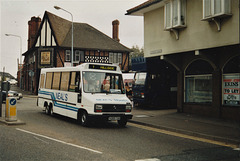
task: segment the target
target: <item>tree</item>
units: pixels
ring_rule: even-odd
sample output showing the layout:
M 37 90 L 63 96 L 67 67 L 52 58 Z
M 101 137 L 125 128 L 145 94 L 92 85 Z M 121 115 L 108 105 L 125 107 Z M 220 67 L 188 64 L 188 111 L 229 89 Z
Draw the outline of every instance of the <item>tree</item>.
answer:
M 130 58 L 139 57 L 144 57 L 144 50 L 142 46 L 141 50 L 137 44 L 136 46 L 132 46 L 131 50 L 133 51 L 130 53 Z

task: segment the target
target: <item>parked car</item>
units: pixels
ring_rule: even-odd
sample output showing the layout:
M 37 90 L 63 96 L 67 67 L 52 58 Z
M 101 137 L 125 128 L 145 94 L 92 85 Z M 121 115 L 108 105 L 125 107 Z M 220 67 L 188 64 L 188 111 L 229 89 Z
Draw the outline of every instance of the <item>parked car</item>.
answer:
M 19 99 L 23 98 L 22 93 L 19 93 L 15 91 L 8 91 L 8 96 L 7 97 L 14 97 L 18 100 L 21 100 Z M 2 101 L 6 101 L 6 95 L 6 91 L 2 91 Z
M 15 85 L 19 82 L 14 79 L 12 79 L 8 81 L 11 85 Z

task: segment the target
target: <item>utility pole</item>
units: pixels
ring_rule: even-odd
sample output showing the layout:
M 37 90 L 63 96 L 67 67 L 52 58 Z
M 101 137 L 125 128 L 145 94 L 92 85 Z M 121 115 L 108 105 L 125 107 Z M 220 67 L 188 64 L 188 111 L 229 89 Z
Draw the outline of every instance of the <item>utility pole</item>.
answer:
M 1 88 L 0 92 L 1 90 L 0 95 L 0 117 L 2 117 L 2 104 L 3 98 L 2 100 L 3 93 L 2 95 L 3 85 L 4 77 L 5 67 L 3 67 L 3 71 L 1 79 Z
M 70 14 L 72 19 L 72 37 L 71 50 L 71 65 L 73 68 L 73 56 L 74 56 L 73 52 L 74 54 L 73 49 L 73 17 L 72 13 L 58 6 L 54 6 L 54 8 L 58 10 L 62 10 Z

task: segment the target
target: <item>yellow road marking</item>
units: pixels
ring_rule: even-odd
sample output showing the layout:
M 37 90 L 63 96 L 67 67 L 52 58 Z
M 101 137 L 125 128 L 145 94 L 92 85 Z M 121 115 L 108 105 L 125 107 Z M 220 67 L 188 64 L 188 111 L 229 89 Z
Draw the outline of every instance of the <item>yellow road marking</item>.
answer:
M 156 132 L 165 134 L 178 137 L 189 139 L 202 142 L 218 145 L 227 147 L 234 148 L 232 149 L 238 148 L 238 145 L 226 143 L 224 142 L 212 140 L 198 137 L 194 136 L 192 136 L 188 135 L 175 132 L 164 130 L 152 127 L 150 127 L 129 122 L 128 125 L 139 128 L 147 130 Z

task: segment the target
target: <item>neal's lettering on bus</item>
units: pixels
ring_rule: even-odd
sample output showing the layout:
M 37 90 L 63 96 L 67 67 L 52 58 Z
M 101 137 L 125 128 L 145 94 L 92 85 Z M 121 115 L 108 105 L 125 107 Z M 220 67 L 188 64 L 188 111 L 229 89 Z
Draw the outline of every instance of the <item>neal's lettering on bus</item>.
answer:
M 68 99 L 68 94 L 64 94 L 59 92 L 57 94 L 56 92 L 56 97 L 58 100 L 67 101 Z

